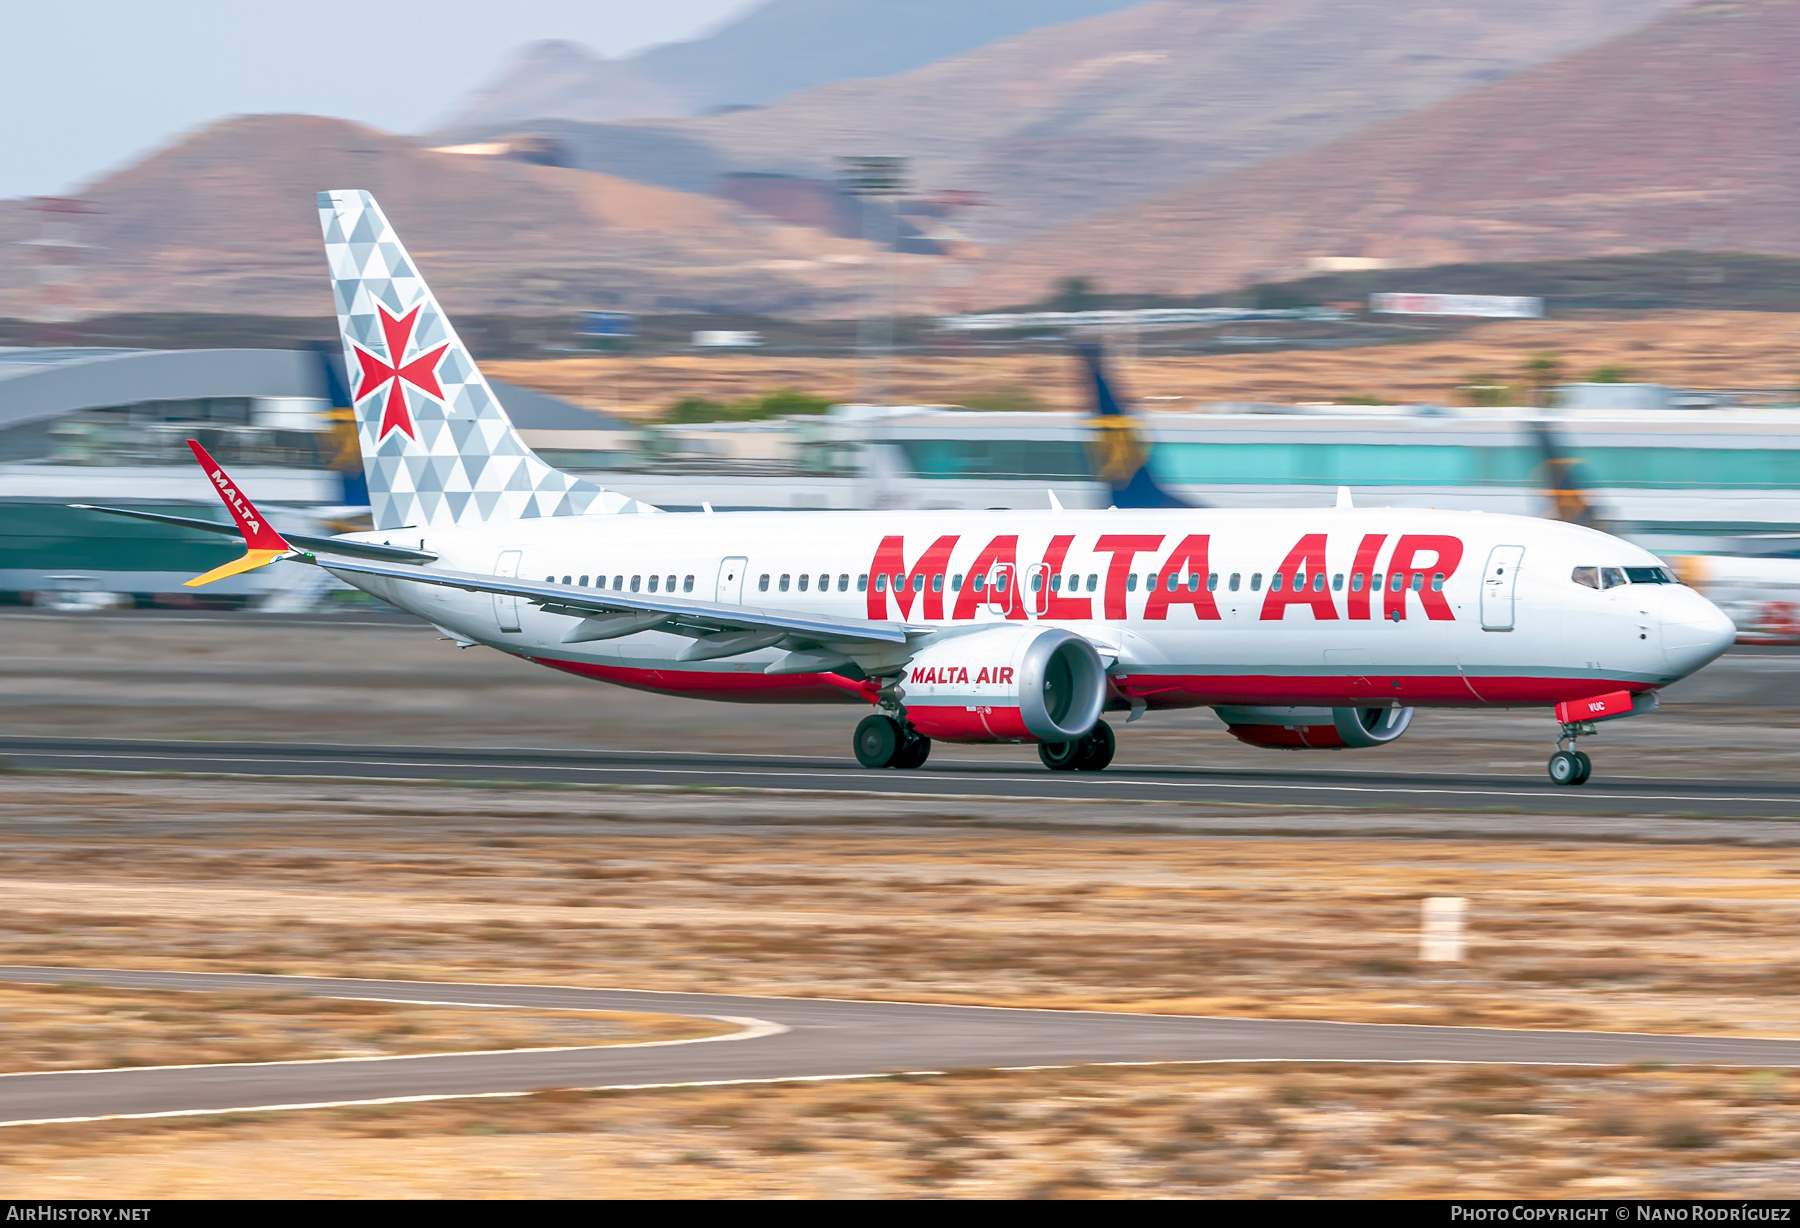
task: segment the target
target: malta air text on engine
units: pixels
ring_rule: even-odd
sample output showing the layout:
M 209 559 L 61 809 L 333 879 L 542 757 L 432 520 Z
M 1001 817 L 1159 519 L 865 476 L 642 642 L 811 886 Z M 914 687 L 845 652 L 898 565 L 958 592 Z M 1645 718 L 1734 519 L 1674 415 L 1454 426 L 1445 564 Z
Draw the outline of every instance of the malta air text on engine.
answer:
M 1014 679 L 1015 670 L 1009 666 L 978 667 L 973 678 L 968 667 L 934 665 L 926 667 L 913 667 L 908 681 L 917 684 L 952 685 L 1010 685 Z
M 1187 534 L 1164 553 L 1169 534 L 1100 534 L 1091 549 L 1108 560 L 1091 570 L 1068 563 L 1076 534 L 1052 536 L 1040 561 L 1020 567 L 1017 534 L 995 535 L 960 572 L 951 566 L 961 536 L 941 535 L 909 564 L 902 535 L 883 537 L 863 586 L 869 619 L 967 620 L 983 612 L 1017 619 L 1040 617 L 1055 620 L 1126 620 L 1135 594 L 1143 593 L 1136 618 L 1166 621 L 1177 607 L 1186 607 L 1198 620 L 1220 620 L 1219 601 L 1260 603 L 1260 620 L 1281 621 L 1291 607 L 1306 607 L 1314 620 L 1405 620 L 1410 599 L 1427 619 L 1453 621 L 1456 616 L 1443 589 L 1464 559 L 1464 543 L 1459 537 L 1437 534 L 1361 534 L 1348 570 L 1333 570 L 1328 563 L 1328 533 L 1303 534 L 1273 571 L 1214 569 L 1211 534 Z

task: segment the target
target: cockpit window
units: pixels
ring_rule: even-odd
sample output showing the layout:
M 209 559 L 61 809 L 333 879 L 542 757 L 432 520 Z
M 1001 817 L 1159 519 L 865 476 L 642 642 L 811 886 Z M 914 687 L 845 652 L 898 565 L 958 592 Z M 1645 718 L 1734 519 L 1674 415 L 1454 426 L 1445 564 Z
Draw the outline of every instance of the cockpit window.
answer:
M 1671 569 L 1664 567 L 1611 567 L 1577 566 L 1572 569 L 1571 580 L 1578 585 L 1599 589 L 1607 589 L 1628 584 L 1676 584 L 1680 582 Z

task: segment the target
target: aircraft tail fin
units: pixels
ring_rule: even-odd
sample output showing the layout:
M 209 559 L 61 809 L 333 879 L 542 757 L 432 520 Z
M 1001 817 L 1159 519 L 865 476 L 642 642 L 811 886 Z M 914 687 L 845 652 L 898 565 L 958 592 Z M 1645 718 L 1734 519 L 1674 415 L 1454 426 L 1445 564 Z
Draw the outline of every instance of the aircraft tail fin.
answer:
M 198 441 L 190 439 L 188 443 L 195 457 L 238 527 L 247 551 L 242 557 L 185 582 L 184 586 L 197 587 L 265 566 L 292 551 L 292 547 L 250 501 Z
M 1583 461 L 1568 450 L 1552 425 L 1544 421 L 1534 421 L 1531 427 L 1540 458 L 1540 476 L 1554 519 L 1595 528 L 1601 527 L 1604 517 L 1590 494 L 1588 475 Z
M 657 510 L 548 466 L 527 447 L 372 195 L 360 190 L 321 191 L 317 197 L 374 527 L 436 527 L 489 521 Z
M 1149 452 L 1139 431 L 1135 416 L 1122 408 L 1105 373 L 1102 347 L 1096 342 L 1081 342 L 1075 347 L 1086 366 L 1091 381 L 1093 399 L 1089 422 L 1095 433 L 1090 442 L 1092 465 L 1096 478 L 1111 485 L 1114 506 L 1121 508 L 1174 508 L 1199 506 L 1164 489 L 1155 479 L 1149 468 Z

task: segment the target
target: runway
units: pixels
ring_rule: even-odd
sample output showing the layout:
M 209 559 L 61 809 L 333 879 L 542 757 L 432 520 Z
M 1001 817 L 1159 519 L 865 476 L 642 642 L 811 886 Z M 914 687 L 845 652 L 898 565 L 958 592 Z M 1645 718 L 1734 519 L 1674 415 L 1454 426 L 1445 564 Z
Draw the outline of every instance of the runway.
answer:
M 845 758 L 643 750 L 591 751 L 262 742 L 232 742 L 0 736 L 0 756 L 16 768 L 133 772 L 227 773 L 265 776 L 583 784 L 616 786 L 831 792 L 895 796 L 1248 804 L 1345 810 L 1501 812 L 1534 815 L 1779 820 L 1800 816 L 1800 781 L 1597 777 L 1582 788 L 1557 788 L 1541 777 L 1273 766 L 1268 769 L 1117 765 L 1103 773 L 1050 773 L 1022 755 L 1019 766 L 956 760 L 956 746 L 939 747 L 930 763 L 918 771 L 866 770 Z
M 78 982 L 125 988 L 216 991 L 275 990 L 341 998 L 514 1007 L 649 1011 L 733 1019 L 745 1025 L 739 1034 L 708 1041 L 405 1057 L 138 1068 L 0 1075 L 0 1126 L 113 1117 L 178 1115 L 525 1093 L 556 1087 L 605 1088 L 850 1078 L 975 1068 L 1023 1068 L 1103 1063 L 1256 1062 L 1446 1062 L 1613 1065 L 1643 1062 L 1771 1067 L 1800 1066 L 1800 1040 L 1238 1019 L 554 987 L 65 968 L 0 967 L 0 980 L 36 983 Z

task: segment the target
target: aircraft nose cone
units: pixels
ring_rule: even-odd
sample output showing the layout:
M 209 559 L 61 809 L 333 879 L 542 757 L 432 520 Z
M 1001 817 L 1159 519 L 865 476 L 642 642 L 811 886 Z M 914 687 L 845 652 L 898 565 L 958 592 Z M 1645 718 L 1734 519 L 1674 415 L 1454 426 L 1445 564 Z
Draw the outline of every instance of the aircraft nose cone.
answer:
M 1687 675 L 1715 659 L 1735 642 L 1737 630 L 1731 619 L 1703 596 L 1691 589 L 1679 588 L 1669 593 L 1662 612 L 1661 627 L 1664 652 L 1669 668 L 1678 675 Z

